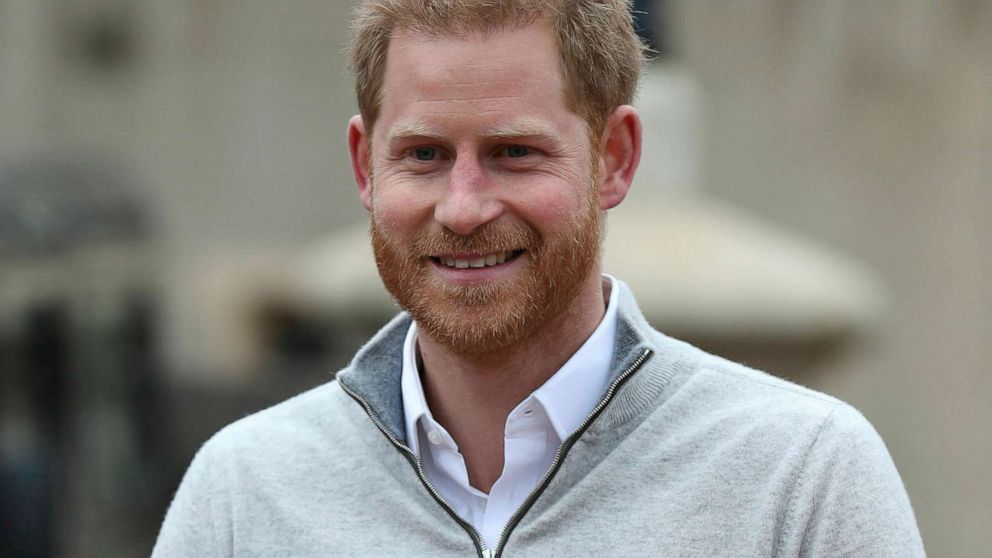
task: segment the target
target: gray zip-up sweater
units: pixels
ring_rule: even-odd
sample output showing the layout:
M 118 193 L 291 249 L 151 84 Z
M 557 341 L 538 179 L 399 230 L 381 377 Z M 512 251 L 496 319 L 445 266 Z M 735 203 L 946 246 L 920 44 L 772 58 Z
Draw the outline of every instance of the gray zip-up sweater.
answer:
M 705 353 L 652 330 L 629 296 L 621 298 L 613 369 L 617 379 L 581 429 L 566 440 L 550 473 L 508 524 L 498 549 L 486 549 L 470 526 L 450 512 L 425 482 L 415 457 L 405 445 L 400 380 L 403 341 L 410 319 L 402 314 L 380 331 L 333 381 L 226 427 L 203 446 L 193 461 L 169 509 L 152 556 L 157 557 L 507 556 L 562 557 L 589 556 L 760 557 L 811 556 L 923 556 L 923 547 L 905 489 L 880 437 L 857 411 L 835 399 Z

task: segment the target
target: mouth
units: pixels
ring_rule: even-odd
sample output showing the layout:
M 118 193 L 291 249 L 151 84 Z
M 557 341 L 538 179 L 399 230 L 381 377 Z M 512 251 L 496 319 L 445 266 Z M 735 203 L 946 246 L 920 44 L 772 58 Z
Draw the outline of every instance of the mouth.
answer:
M 526 251 L 522 249 L 515 249 L 486 254 L 474 255 L 447 255 L 431 256 L 430 259 L 439 266 L 455 269 L 484 268 L 498 266 L 513 261 Z

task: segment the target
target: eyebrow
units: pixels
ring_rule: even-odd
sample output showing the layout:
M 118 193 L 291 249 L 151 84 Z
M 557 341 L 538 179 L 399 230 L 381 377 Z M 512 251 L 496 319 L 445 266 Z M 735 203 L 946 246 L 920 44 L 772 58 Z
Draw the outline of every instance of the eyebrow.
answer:
M 483 134 L 488 137 L 510 139 L 515 138 L 527 138 L 532 137 L 553 138 L 557 135 L 549 127 L 532 119 L 522 119 L 503 124 L 487 129 Z
M 439 137 L 443 135 L 437 130 L 418 122 L 400 122 L 390 128 L 387 132 L 386 137 L 386 141 L 390 143 L 402 139 L 414 137 Z
M 556 135 L 552 129 L 533 119 L 523 119 L 499 124 L 483 131 L 483 136 L 489 138 L 505 139 L 524 138 L 539 138 L 554 139 Z M 439 138 L 444 137 L 445 133 L 420 122 L 400 122 L 391 127 L 387 132 L 386 137 L 387 144 L 409 138 Z

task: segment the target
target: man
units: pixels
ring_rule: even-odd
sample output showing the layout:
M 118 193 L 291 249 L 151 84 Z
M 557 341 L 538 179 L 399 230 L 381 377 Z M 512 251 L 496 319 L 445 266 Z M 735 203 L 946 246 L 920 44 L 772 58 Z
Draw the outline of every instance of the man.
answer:
M 349 122 L 348 143 L 360 197 L 371 216 L 372 245 L 384 285 L 407 312 L 389 323 L 332 382 L 225 428 L 198 452 L 170 508 L 156 547 L 157 556 L 658 556 L 922 556 L 922 546 L 906 493 L 881 440 L 861 415 L 841 402 L 704 353 L 649 328 L 625 284 L 599 272 L 603 213 L 623 201 L 640 158 L 641 124 L 631 102 L 643 56 L 624 1 L 380 0 L 365 2 L 359 10 L 353 56 L 361 114 Z

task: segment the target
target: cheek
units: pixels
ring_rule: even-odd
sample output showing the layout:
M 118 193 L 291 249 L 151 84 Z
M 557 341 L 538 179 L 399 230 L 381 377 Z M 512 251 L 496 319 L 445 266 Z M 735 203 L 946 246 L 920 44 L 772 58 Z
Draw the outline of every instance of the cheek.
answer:
M 528 220 L 539 227 L 548 226 L 570 220 L 585 211 L 591 195 L 590 190 L 591 186 L 588 179 L 575 179 L 563 180 L 557 178 L 523 185 L 519 190 L 515 205 L 518 211 L 526 215 Z
M 407 188 L 396 184 L 376 183 L 372 192 L 372 204 L 373 216 L 378 226 L 399 232 L 420 226 L 425 219 L 429 219 L 433 213 L 433 203 L 426 192 L 413 188 Z
M 529 184 L 522 185 L 522 193 L 528 197 L 531 205 L 548 216 L 563 217 L 585 209 L 594 189 L 593 175 L 590 171 L 590 160 L 586 157 L 574 156 L 555 161 L 533 177 Z

